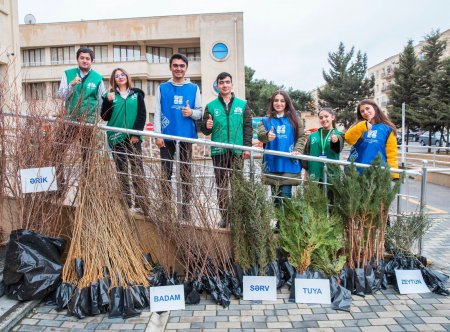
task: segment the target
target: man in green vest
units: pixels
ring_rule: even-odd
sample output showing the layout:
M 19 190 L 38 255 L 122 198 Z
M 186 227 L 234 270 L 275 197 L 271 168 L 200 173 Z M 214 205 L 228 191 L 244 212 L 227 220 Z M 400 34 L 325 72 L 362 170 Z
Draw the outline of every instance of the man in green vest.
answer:
M 68 123 L 62 122 L 57 130 L 58 142 L 54 147 L 53 156 L 55 159 L 58 190 L 59 194 L 64 194 L 67 187 L 64 177 L 63 162 L 65 153 L 75 140 L 80 140 L 82 151 L 82 167 L 85 171 L 92 147 L 93 127 L 85 124 L 92 124 L 97 121 L 102 95 L 105 91 L 105 87 L 103 81 L 103 77 L 91 68 L 92 62 L 94 59 L 94 52 L 90 48 L 82 47 L 77 50 L 76 56 L 78 67 L 65 70 L 61 80 L 58 92 L 59 96 L 65 101 L 65 110 L 64 119 L 68 121 L 73 121 L 79 123 Z
M 252 146 L 252 116 L 246 101 L 235 97 L 233 91 L 232 77 L 229 73 L 223 72 L 217 76 L 216 82 L 219 92 L 219 96 L 207 105 L 204 113 L 201 127 L 201 131 L 206 135 L 211 135 L 211 140 L 217 142 L 239 145 Z M 235 167 L 242 168 L 242 160 L 247 159 L 250 155 L 249 151 L 244 151 L 237 149 L 228 149 L 217 147 L 211 147 L 211 155 L 214 167 L 214 171 L 217 189 L 218 202 L 222 217 L 219 223 L 219 227 L 224 228 L 229 224 L 229 219 L 227 211 L 228 205 L 228 195 L 230 184 L 230 171 Z

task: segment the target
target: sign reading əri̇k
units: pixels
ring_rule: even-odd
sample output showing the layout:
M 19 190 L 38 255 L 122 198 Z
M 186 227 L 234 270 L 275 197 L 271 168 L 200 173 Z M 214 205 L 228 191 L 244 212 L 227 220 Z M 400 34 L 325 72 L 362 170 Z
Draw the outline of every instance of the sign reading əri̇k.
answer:
M 395 271 L 397 283 L 399 290 L 400 294 L 430 293 L 430 290 L 424 281 L 423 277 L 420 270 L 400 270 L 396 269 Z
M 53 191 L 57 190 L 57 185 L 55 177 L 55 167 L 45 167 L 41 168 L 20 169 L 20 176 L 22 188 L 22 193 L 32 193 L 49 191 Z
M 276 301 L 277 299 L 277 282 L 275 276 L 243 276 L 243 300 L 251 300 L 255 301 L 259 300 Z
M 153 312 L 175 310 L 185 310 L 184 285 L 174 285 L 172 286 L 166 286 L 150 287 L 150 311 Z

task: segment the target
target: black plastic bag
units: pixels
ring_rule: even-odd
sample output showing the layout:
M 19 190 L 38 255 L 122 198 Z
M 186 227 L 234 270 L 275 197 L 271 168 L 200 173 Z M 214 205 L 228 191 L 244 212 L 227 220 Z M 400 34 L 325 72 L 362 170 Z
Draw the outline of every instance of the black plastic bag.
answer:
M 75 258 L 75 270 L 77 274 L 78 279 L 81 279 L 84 275 L 84 263 L 82 259 L 80 258 Z
M 124 311 L 124 291 L 122 286 L 118 286 L 120 287 L 112 287 L 109 292 L 109 299 L 110 303 L 109 310 L 109 317 L 111 318 L 116 317 L 120 317 L 123 315 Z
M 377 285 L 375 279 L 375 273 L 372 266 L 369 264 L 367 264 L 364 270 L 365 278 L 365 287 L 364 292 L 367 296 L 368 295 L 375 293 L 379 288 L 377 290 Z
M 377 264 L 375 271 L 374 269 L 375 279 L 375 286 L 377 290 L 383 289 L 384 290 L 388 289 L 387 288 L 387 282 L 385 270 L 385 263 L 384 259 L 380 259 Z
M 332 309 L 336 310 L 340 310 L 349 312 L 351 307 L 352 299 L 351 292 L 347 289 L 340 285 L 339 285 L 336 277 L 330 277 L 330 292 L 332 305 Z
M 3 273 L 4 278 L 3 280 L 6 287 L 6 293 L 9 297 L 20 301 L 24 301 L 45 298 L 48 294 L 57 289 L 61 281 L 60 277 L 63 266 L 61 258 L 65 245 L 65 240 L 61 238 L 52 238 L 27 230 L 23 229 L 12 231 L 6 252 L 5 267 Z
M 353 294 L 364 297 L 365 295 L 365 288 L 366 290 L 365 283 L 365 272 L 363 268 L 355 268 L 353 272 L 354 276 L 353 278 L 354 282 L 354 289 Z
M 81 289 L 77 287 L 74 291 L 72 296 L 69 301 L 67 305 L 67 309 L 69 314 L 75 316 L 80 319 L 84 318 L 86 315 L 85 311 L 84 313 L 81 307 L 81 303 L 82 299 L 81 298 L 82 294 L 81 293 Z
M 313 279 L 314 275 L 310 270 L 307 270 L 302 274 L 296 271 L 294 273 L 292 276 L 291 285 L 290 291 L 289 302 L 295 302 L 295 279 Z
M 140 310 L 141 310 L 149 306 L 149 302 L 146 295 L 146 290 L 144 286 L 142 285 L 133 285 L 132 288 L 133 292 L 132 293 L 134 305 L 134 307 Z
M 275 261 L 273 262 L 272 262 L 267 265 L 266 266 L 264 270 L 265 274 L 265 276 L 275 276 L 277 281 L 277 289 L 281 288 L 286 282 L 284 279 L 283 273 L 279 267 L 278 263 Z
M 234 273 L 235 273 L 237 280 L 239 284 L 239 286 L 241 290 L 240 294 L 242 294 L 243 282 L 244 271 L 243 271 L 242 267 L 238 264 L 233 264 Z
M 4 280 L 0 281 L 0 297 L 2 297 L 5 293 L 5 285 L 3 281 Z
M 447 289 L 446 284 L 449 278 L 450 277 L 440 272 L 432 270 L 432 269 L 425 267 L 421 269 L 421 270 L 424 280 L 434 293 L 447 296 L 450 295 L 450 291 Z
M 99 281 L 96 282 L 92 282 L 89 289 L 90 294 L 89 294 L 91 301 L 91 306 L 90 311 L 91 315 L 97 315 L 103 312 L 100 303 L 100 298 L 99 300 L 100 294 L 99 285 Z
M 163 286 L 167 285 L 167 279 L 166 274 L 162 266 L 158 265 L 152 269 L 152 273 L 148 278 L 149 281 L 151 286 L 154 287 L 159 286 Z
M 102 312 L 106 312 L 106 307 L 109 306 L 110 302 L 109 295 L 110 281 L 111 280 L 106 277 L 102 278 L 101 277 L 98 281 L 99 286 L 98 291 L 99 297 L 98 295 L 98 300 L 99 306 Z
M 197 281 L 188 281 L 184 283 L 185 299 L 185 303 L 188 304 L 198 304 L 200 301 L 200 297 L 199 290 L 201 286 L 201 283 Z
M 87 316 L 91 316 L 93 315 L 92 310 L 92 305 L 91 296 L 90 292 L 91 292 L 90 286 L 81 289 L 79 305 L 83 313 Z
M 122 316 L 124 319 L 137 316 L 140 315 L 141 311 L 135 307 L 135 305 L 134 298 L 138 296 L 135 292 L 132 286 L 127 286 L 124 291 L 123 306 L 123 311 Z
M 56 311 L 60 311 L 66 308 L 73 293 L 75 289 L 75 287 L 72 283 L 62 282 L 57 289 L 56 294 Z

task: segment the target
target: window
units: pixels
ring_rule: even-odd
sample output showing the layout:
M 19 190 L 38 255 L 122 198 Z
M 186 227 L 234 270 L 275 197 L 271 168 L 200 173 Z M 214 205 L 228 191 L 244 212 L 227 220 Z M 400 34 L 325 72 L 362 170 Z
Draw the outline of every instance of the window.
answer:
M 147 46 L 146 49 L 146 57 L 148 62 L 151 63 L 169 63 L 170 58 L 173 54 L 173 50 L 172 48 L 164 47 L 159 47 Z
M 141 59 L 141 51 L 140 46 L 139 46 L 114 45 L 116 46 L 113 46 L 113 52 L 114 62 L 127 61 L 140 61 Z
M 132 86 L 136 88 L 138 88 L 142 90 L 142 80 L 132 80 Z
M 27 83 L 23 84 L 24 97 L 25 101 L 42 100 L 46 99 L 45 98 L 45 83 Z
M 94 55 L 96 63 L 97 62 L 108 62 L 108 49 L 107 45 L 85 45 L 80 47 L 86 47 L 94 51 Z
M 59 91 L 60 82 L 50 82 L 51 84 L 51 96 L 53 99 L 57 99 L 59 98 L 58 89 Z
M 197 84 L 201 93 L 202 90 L 202 87 L 201 80 L 198 80 L 192 79 L 191 82 Z
M 51 64 L 72 64 L 76 63 L 76 58 L 75 47 L 73 46 L 69 46 L 65 47 L 52 47 L 50 48 L 51 54 Z
M 147 95 L 151 96 L 155 96 L 156 94 L 157 89 L 158 89 L 160 84 L 164 82 L 160 80 L 147 80 Z
M 187 57 L 189 61 L 200 61 L 201 57 L 200 47 L 192 47 L 188 48 L 179 48 L 178 51 L 179 53 L 183 54 Z
M 221 60 L 225 59 L 228 55 L 228 47 L 223 43 L 217 43 L 213 46 L 212 50 L 212 54 L 216 59 Z
M 24 67 L 33 66 L 40 66 L 44 65 L 45 59 L 45 53 L 43 48 L 38 48 L 40 49 L 28 49 L 22 50 L 23 61 L 22 63 Z

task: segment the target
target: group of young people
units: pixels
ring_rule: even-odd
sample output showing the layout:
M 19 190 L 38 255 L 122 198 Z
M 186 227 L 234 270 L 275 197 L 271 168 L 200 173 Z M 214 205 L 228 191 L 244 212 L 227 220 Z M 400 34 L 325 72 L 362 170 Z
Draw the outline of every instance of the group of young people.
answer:
M 270 98 L 267 116 L 259 123 L 258 136 L 265 149 L 292 153 L 292 155 L 304 154 L 331 159 L 339 159 L 345 141 L 352 145 L 349 160 L 362 163 L 370 163 L 379 153 L 390 168 L 397 168 L 397 144 L 394 125 L 372 100 L 362 100 L 357 107 L 355 124 L 344 134 L 335 128 L 335 114 L 332 109 L 324 108 L 319 111 L 320 129 L 306 137 L 302 122 L 287 92 L 279 89 Z M 154 132 L 188 138 L 197 138 L 196 121 L 201 120 L 201 131 L 206 135 L 211 135 L 211 141 L 242 146 L 251 146 L 253 133 L 251 111 L 245 101 L 234 96 L 232 76 L 224 71 L 217 76 L 216 82 L 219 93 L 217 98 L 208 103 L 203 112 L 199 87 L 185 78 L 189 60 L 182 54 L 176 53 L 170 59 L 168 64 L 173 77 L 158 87 L 154 115 Z M 113 69 L 110 79 L 110 89 L 106 90 L 103 84 L 102 77 L 91 68 L 95 53 L 88 48 L 80 48 L 77 52 L 78 67 L 66 71 L 61 80 L 59 92 L 65 103 L 69 118 L 78 121 L 81 113 L 87 122 L 94 123 L 98 109 L 98 101 L 101 101 L 101 116 L 108 126 L 143 131 L 146 119 L 146 110 L 143 91 L 133 87 L 129 74 L 122 68 Z M 128 203 L 130 208 L 143 209 L 146 195 L 136 176 L 132 176 L 135 196 L 133 200 L 129 183 L 128 166 L 134 175 L 143 174 L 142 151 L 142 137 L 108 130 L 107 137 Z M 316 181 L 323 181 L 323 163 L 314 161 L 302 162 L 298 159 L 264 154 L 264 181 L 271 186 L 276 206 L 280 206 L 283 199 L 292 196 L 292 186 L 297 184 L 303 167 L 310 179 Z M 231 169 L 242 168 L 243 160 L 250 157 L 249 151 L 212 146 L 211 151 L 221 218 L 218 226 L 225 227 L 229 224 L 227 208 Z M 192 196 L 191 188 L 192 182 L 191 166 L 192 156 L 192 143 L 179 142 L 179 156 L 182 181 L 182 218 L 191 219 L 189 206 Z M 175 139 L 156 138 L 156 144 L 160 151 L 167 200 L 171 198 L 171 180 L 173 160 L 177 151 Z

